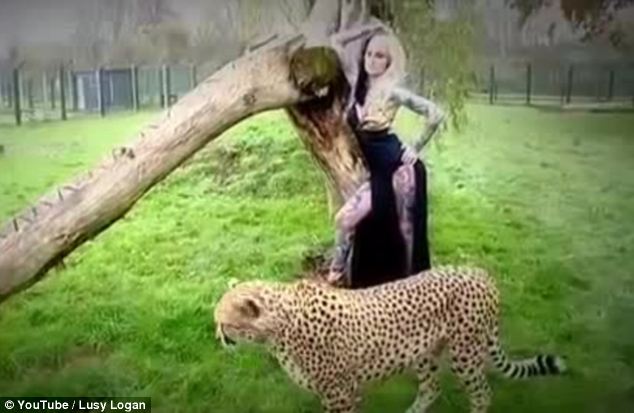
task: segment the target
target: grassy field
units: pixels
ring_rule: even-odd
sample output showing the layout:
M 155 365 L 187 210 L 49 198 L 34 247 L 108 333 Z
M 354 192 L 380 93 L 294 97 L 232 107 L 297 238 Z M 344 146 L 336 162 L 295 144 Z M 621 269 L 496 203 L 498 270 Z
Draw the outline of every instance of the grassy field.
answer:
M 228 277 L 290 279 L 300 272 L 303 255 L 331 242 L 332 232 L 321 178 L 284 117 L 274 111 L 238 125 L 150 192 L 125 218 L 68 257 L 65 269 L 52 271 L 46 279 L 0 306 L 0 395 L 151 396 L 154 412 L 319 412 L 318 400 L 294 386 L 271 358 L 255 347 L 227 354 L 213 338 L 211 308 L 224 290 Z M 493 270 L 503 296 L 503 342 L 515 356 L 544 351 L 565 355 L 572 371 L 567 376 L 515 383 L 493 376 L 494 412 L 630 412 L 634 407 L 634 179 L 634 116 L 622 114 L 555 113 L 523 108 L 473 106 L 469 108 L 471 123 L 463 133 L 450 132 L 424 155 L 430 170 L 432 244 L 434 263 L 477 264 Z M 54 184 L 86 169 L 153 117 L 152 113 L 25 125 L 21 128 L 0 125 L 0 144 L 6 148 L 0 159 L 0 218 L 4 220 Z M 414 396 L 415 383 L 404 375 L 367 388 L 364 412 L 403 412 Z M 433 412 L 466 412 L 466 399 L 450 375 L 444 375 L 445 389 Z M 418 120 L 404 113 L 397 127 L 404 137 L 413 136 Z

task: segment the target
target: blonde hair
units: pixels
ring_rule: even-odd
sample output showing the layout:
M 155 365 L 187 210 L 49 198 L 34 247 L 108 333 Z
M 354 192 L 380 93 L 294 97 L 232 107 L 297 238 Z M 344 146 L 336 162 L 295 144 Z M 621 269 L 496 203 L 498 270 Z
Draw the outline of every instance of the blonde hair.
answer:
M 376 78 L 371 85 L 367 85 L 366 93 L 363 106 L 366 113 L 363 120 L 365 125 L 364 129 L 371 129 L 376 130 L 389 128 L 395 116 L 398 109 L 398 104 L 391 97 L 392 90 L 403 83 L 405 79 L 406 55 L 404 50 L 398 38 L 391 32 L 384 31 L 376 34 L 370 38 L 363 49 L 363 60 L 365 57 L 365 50 L 372 40 L 380 36 L 385 38 L 389 60 L 388 66 L 383 74 Z
M 385 39 L 387 48 L 387 52 L 389 60 L 388 66 L 383 74 L 382 74 L 375 80 L 375 84 L 380 84 L 384 83 L 389 84 L 398 84 L 402 82 L 405 77 L 406 54 L 398 38 L 391 32 L 379 32 L 370 38 L 366 47 L 367 48 L 372 40 L 380 37 Z

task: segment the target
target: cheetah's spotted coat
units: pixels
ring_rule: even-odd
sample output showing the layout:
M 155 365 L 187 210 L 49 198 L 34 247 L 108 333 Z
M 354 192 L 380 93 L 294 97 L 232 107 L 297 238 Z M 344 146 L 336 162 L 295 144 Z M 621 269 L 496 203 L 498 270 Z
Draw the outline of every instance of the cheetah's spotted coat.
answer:
M 452 368 L 470 395 L 471 413 L 487 412 L 490 402 L 490 390 L 484 373 L 487 360 L 507 377 L 514 378 L 561 373 L 564 369 L 562 361 L 556 356 L 540 355 L 524 360 L 512 361 L 507 358 L 498 341 L 498 291 L 487 273 L 482 269 L 445 267 L 431 270 L 402 280 L 363 290 L 339 289 L 320 282 L 306 280 L 289 283 L 255 281 L 238 284 L 222 297 L 215 309 L 216 333 L 224 345 L 238 341 L 250 341 L 266 344 L 295 382 L 319 395 L 326 412 L 357 412 L 360 404 L 360 391 L 363 383 L 409 369 L 415 373 L 419 381 L 419 393 L 407 413 L 424 413 L 439 394 L 438 358 L 442 350 L 448 350 Z

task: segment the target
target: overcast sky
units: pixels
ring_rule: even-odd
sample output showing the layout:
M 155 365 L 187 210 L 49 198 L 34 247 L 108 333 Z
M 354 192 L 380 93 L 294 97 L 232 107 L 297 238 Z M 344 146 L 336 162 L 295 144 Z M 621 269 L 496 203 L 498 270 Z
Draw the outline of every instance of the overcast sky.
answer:
M 77 5 L 83 0 L 0 0 L 0 56 L 5 55 L 10 44 L 14 43 L 25 44 L 33 44 L 51 42 L 65 42 L 74 31 Z M 207 8 L 211 4 L 228 0 L 169 0 L 172 9 L 180 14 L 182 19 L 191 24 L 197 24 L 201 17 L 201 10 Z
M 5 57 L 9 46 L 13 44 L 25 45 L 55 43 L 66 43 L 75 30 L 78 6 L 88 0 L 0 0 L 0 58 Z M 231 2 L 236 0 L 167 0 L 172 10 L 178 14 L 188 27 L 196 27 L 204 17 L 208 16 L 216 10 L 220 9 L 219 5 L 226 2 Z M 504 0 L 478 0 L 484 4 L 503 4 Z M 443 0 L 447 2 L 458 2 L 464 0 Z M 634 9 L 632 7 L 630 16 L 634 17 Z M 98 0 L 107 2 L 109 0 Z
M 0 0 L 0 50 L 5 52 L 9 45 L 16 42 L 23 43 L 37 43 L 49 41 L 56 41 L 65 39 L 73 28 L 71 10 L 78 0 Z

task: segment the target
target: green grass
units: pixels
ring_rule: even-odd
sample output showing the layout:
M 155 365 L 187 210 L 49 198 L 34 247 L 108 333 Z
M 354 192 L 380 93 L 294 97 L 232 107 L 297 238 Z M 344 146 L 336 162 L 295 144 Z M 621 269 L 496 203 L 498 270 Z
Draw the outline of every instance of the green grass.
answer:
M 291 279 L 300 271 L 303 255 L 332 241 L 332 230 L 321 177 L 282 114 L 269 112 L 238 125 L 151 191 L 125 218 L 68 257 L 64 270 L 54 270 L 43 281 L 0 306 L 0 395 L 77 395 L 151 396 L 155 412 L 319 412 L 319 404 L 312 396 L 294 386 L 271 358 L 256 347 L 228 354 L 214 341 L 211 310 L 230 277 Z M 503 342 L 516 356 L 544 350 L 565 355 L 572 371 L 567 376 L 514 383 L 494 376 L 494 412 L 627 412 L 634 406 L 634 254 L 634 211 L 632 115 L 619 114 L 555 113 L 523 108 L 473 106 L 469 108 L 471 123 L 462 135 L 451 131 L 425 155 L 430 171 L 432 244 L 435 263 L 478 264 L 494 271 L 503 296 Z M 151 114 L 140 114 L 0 128 L 0 143 L 6 150 L 0 157 L 0 218 L 6 219 L 50 186 L 88 168 L 150 119 Z M 364 412 L 404 411 L 416 388 L 407 375 L 369 387 Z M 446 390 L 432 411 L 441 412 L 466 411 L 466 399 L 450 375 L 445 375 Z M 413 136 L 418 120 L 404 113 L 398 125 L 403 136 Z
M 3 219 L 18 211 L 28 203 L 33 201 L 56 184 L 60 183 L 79 172 L 86 171 L 100 159 L 110 155 L 114 147 L 130 140 L 141 124 L 150 120 L 156 115 L 151 113 L 132 114 L 103 119 L 92 117 L 63 122 L 59 121 L 25 123 L 23 127 L 18 127 L 0 124 L 0 145 L 4 145 L 4 156 L 0 155 L 0 201 L 0 218 Z

